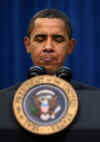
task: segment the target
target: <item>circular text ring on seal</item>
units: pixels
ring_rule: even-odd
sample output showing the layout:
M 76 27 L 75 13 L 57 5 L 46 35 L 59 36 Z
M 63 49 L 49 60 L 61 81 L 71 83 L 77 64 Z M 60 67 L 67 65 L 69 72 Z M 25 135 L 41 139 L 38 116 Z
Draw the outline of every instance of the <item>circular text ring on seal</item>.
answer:
M 37 76 L 26 81 L 18 88 L 14 96 L 13 103 L 13 111 L 16 118 L 16 119 L 21 126 L 28 131 L 34 134 L 45 135 L 55 134 L 56 133 L 61 131 L 69 126 L 74 119 L 78 111 L 78 99 L 77 95 L 75 91 L 69 83 L 55 76 L 47 75 L 43 75 L 41 76 Z

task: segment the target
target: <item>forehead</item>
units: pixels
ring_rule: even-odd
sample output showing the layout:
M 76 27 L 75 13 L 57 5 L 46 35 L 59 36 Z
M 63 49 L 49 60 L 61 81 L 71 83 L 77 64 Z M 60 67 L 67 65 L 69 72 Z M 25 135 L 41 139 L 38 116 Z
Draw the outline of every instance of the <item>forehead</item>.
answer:
M 62 33 L 65 33 L 66 31 L 66 27 L 64 21 L 60 19 L 54 18 L 37 18 L 35 21 L 33 31 L 32 29 L 32 33 L 37 32 L 41 32 L 39 33 L 44 32 L 50 32 L 53 33 L 51 32 L 60 33 L 58 32 Z

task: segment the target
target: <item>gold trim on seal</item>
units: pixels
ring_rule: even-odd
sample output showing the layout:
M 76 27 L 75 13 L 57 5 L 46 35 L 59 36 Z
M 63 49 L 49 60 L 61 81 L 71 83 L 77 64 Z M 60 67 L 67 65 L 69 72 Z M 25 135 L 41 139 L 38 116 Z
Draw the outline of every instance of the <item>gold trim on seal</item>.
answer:
M 75 117 L 78 111 L 78 99 L 77 95 L 75 91 L 70 84 L 62 79 L 55 76 L 45 75 L 41 75 L 43 76 L 37 76 L 26 81 L 18 88 L 14 96 L 13 103 L 13 111 L 16 118 L 20 125 L 25 129 L 32 133 L 38 134 L 41 135 L 48 135 L 56 133 L 68 127 L 71 123 Z M 40 85 L 41 84 L 51 84 L 56 86 L 62 89 L 66 95 L 66 97 L 68 100 L 68 109 L 66 113 L 63 118 L 54 124 L 48 125 L 49 126 L 45 125 L 41 126 L 34 123 L 27 118 L 23 110 L 22 103 L 23 105 L 23 100 L 26 93 L 29 89 L 38 85 Z

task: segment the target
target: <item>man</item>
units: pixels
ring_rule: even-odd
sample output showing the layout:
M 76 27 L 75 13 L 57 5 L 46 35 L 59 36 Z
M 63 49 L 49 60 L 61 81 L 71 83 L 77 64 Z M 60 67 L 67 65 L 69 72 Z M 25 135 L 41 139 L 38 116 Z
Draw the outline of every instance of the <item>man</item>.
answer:
M 38 66 L 40 65 L 45 67 L 49 74 L 55 74 L 55 73 L 59 68 L 60 67 L 64 65 L 64 61 L 66 57 L 67 56 L 72 53 L 75 44 L 75 40 L 72 37 L 72 32 L 71 25 L 68 18 L 66 17 L 61 13 L 56 10 L 45 10 L 38 13 L 37 14 L 37 15 L 32 18 L 29 26 L 28 33 L 28 37 L 25 37 L 24 39 L 27 52 L 31 54 L 33 63 Z
M 52 75 L 56 73 L 57 69 L 58 71 L 60 67 L 64 65 L 64 62 L 67 56 L 72 53 L 73 50 L 75 45 L 75 40 L 76 39 L 72 38 L 72 29 L 71 24 L 68 17 L 66 16 L 61 12 L 57 10 L 53 9 L 48 9 L 38 12 L 35 16 L 34 15 L 30 21 L 30 23 L 28 29 L 27 37 L 24 38 L 25 48 L 26 46 L 27 53 L 31 54 L 32 60 L 35 66 L 41 66 L 45 67 L 45 68 L 49 75 L 50 74 Z M 72 86 L 77 89 L 85 88 L 89 87 L 85 85 L 81 85 L 80 83 L 73 81 L 71 81 Z
M 51 9 L 48 9 L 41 11 L 34 16 L 31 20 L 29 25 L 28 32 L 27 36 L 24 39 L 26 49 L 29 54 L 31 54 L 32 60 L 35 66 L 42 66 L 46 69 L 47 73 L 51 75 L 55 75 L 57 70 L 59 70 L 60 67 L 64 65 L 64 61 L 69 54 L 71 54 L 74 48 L 75 44 L 75 39 L 72 38 L 72 30 L 70 22 L 68 18 L 61 12 L 57 10 Z M 81 113 L 79 116 L 78 121 L 75 126 L 74 124 L 73 131 L 74 130 L 77 129 L 80 131 L 82 127 L 82 133 L 84 134 L 82 138 L 82 141 L 85 135 L 87 139 L 87 132 L 86 135 L 83 132 L 85 128 L 91 128 L 90 125 L 93 128 L 97 127 L 96 122 L 99 122 L 99 119 L 98 114 L 100 114 L 97 110 L 98 110 L 99 102 L 97 104 L 97 100 L 98 100 L 100 95 L 98 95 L 96 88 L 85 85 L 76 81 L 71 80 L 70 82 L 71 84 L 75 89 L 78 93 L 79 95 L 81 107 Z M 16 90 L 21 84 L 17 84 L 17 85 L 11 87 L 0 91 L 1 100 L 0 105 L 1 103 L 0 111 L 1 115 L 0 120 L 0 127 L 6 130 L 16 130 L 16 127 L 18 127 L 13 119 L 12 110 L 11 106 L 14 94 L 15 94 Z M 67 132 L 63 137 L 57 137 L 56 141 L 64 141 L 68 139 L 71 140 L 75 141 L 76 138 L 78 142 L 79 140 L 80 142 L 79 135 L 81 134 L 76 132 L 75 136 L 72 130 L 71 135 L 67 136 Z M 31 139 L 25 134 L 24 136 L 25 130 L 22 135 L 19 136 L 19 140 L 18 141 L 22 138 L 26 141 L 26 139 Z M 41 141 L 47 141 L 47 137 L 42 137 Z M 49 137 L 48 140 L 53 141 L 55 137 Z M 95 121 L 94 114 L 97 115 L 98 120 Z M 17 135 L 16 131 L 13 132 L 16 136 L 17 139 Z M 94 92 L 95 94 L 96 99 L 97 98 L 95 101 L 94 96 Z M 91 100 L 89 96 L 92 96 L 92 100 Z M 91 112 L 89 108 L 93 108 L 91 110 Z M 95 122 L 94 126 L 92 126 L 94 122 Z M 6 137 L 6 133 L 4 130 L 4 132 Z M 11 135 L 13 135 L 12 132 Z M 34 138 L 33 137 L 32 142 Z M 88 112 L 90 111 L 91 113 Z
M 64 62 L 67 56 L 71 54 L 74 48 L 75 44 L 75 40 L 76 39 L 72 38 L 72 29 L 71 24 L 68 17 L 66 16 L 60 11 L 53 9 L 47 9 L 40 11 L 33 16 L 30 21 L 28 29 L 27 35 L 24 39 L 25 47 L 26 47 L 27 53 L 31 54 L 32 60 L 35 66 L 43 66 L 46 70 L 48 74 L 54 75 L 59 68 L 64 65 Z M 93 87 L 88 86 L 75 81 L 71 80 L 71 82 L 70 82 L 75 89 L 96 89 Z M 11 90 L 15 88 L 15 90 L 17 89 L 20 84 L 13 86 L 11 88 L 7 88 Z

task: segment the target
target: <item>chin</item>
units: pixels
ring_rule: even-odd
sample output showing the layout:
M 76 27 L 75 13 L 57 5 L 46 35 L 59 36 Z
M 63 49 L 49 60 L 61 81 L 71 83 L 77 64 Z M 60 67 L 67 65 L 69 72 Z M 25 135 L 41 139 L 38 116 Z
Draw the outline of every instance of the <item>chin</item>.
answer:
M 42 66 L 46 69 L 47 73 L 52 75 L 56 73 L 56 72 L 60 67 L 61 65 L 59 63 L 59 66 L 55 65 L 56 64 L 52 65 L 48 64 L 47 66 L 47 64 L 39 63 L 34 65 L 41 66 Z
M 44 66 L 46 70 L 48 73 L 49 74 L 53 75 L 54 74 L 55 74 L 58 68 L 54 68 L 54 66 Z

